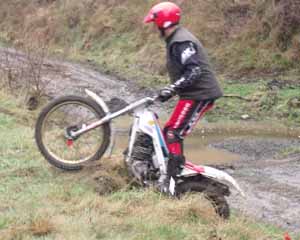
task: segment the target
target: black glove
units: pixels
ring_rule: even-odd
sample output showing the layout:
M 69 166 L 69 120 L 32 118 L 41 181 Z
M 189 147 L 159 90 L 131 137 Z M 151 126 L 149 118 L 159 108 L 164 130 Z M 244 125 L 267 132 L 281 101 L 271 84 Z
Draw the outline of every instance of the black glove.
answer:
M 158 99 L 162 102 L 164 102 L 168 100 L 176 94 L 175 90 L 172 87 L 168 86 L 163 88 L 159 91 L 159 94 Z

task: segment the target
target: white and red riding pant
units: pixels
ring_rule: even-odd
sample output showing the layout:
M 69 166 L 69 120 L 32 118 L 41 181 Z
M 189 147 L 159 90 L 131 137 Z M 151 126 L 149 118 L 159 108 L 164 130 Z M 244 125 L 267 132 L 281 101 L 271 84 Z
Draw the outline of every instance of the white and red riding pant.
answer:
M 168 148 L 170 154 L 179 156 L 183 156 L 183 139 L 191 132 L 198 121 L 202 118 L 204 114 L 214 106 L 214 100 L 200 100 L 202 101 L 194 100 L 190 100 L 180 99 L 177 104 L 170 118 L 166 124 L 163 131 Z

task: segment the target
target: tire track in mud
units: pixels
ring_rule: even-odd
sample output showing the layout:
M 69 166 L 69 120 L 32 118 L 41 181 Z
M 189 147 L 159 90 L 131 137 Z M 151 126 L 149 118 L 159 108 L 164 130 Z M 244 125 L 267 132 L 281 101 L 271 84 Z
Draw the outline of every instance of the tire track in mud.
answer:
M 108 102 L 112 101 L 112 107 L 117 109 L 124 105 L 124 102 L 117 100 L 121 99 L 127 102 L 135 101 L 138 98 L 142 98 L 146 95 L 152 95 L 153 92 L 142 88 L 132 81 L 123 81 L 114 77 L 103 74 L 96 70 L 96 68 L 84 66 L 80 64 L 57 60 L 43 59 L 43 63 L 41 69 L 41 80 L 48 83 L 45 88 L 46 94 L 51 98 L 66 95 L 80 95 L 85 96 L 84 90 L 87 89 L 92 90 Z M 0 67 L 3 69 L 11 68 L 17 70 L 17 68 L 23 66 L 28 60 L 25 54 L 19 51 L 17 51 L 11 48 L 0 48 Z

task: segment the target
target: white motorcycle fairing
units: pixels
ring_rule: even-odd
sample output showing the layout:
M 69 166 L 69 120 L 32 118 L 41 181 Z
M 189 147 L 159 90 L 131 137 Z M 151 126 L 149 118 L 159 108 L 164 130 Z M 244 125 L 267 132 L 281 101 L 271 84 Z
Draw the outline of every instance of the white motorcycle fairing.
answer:
M 166 167 L 166 163 L 168 160 L 168 149 L 165 142 L 160 128 L 158 122 L 157 118 L 154 113 L 146 109 L 144 109 L 135 112 L 135 116 L 137 120 L 136 124 L 134 124 L 134 128 L 136 128 L 136 131 L 141 132 L 148 134 L 152 138 L 155 151 L 155 155 L 153 159 L 153 163 L 155 167 L 159 168 L 162 174 L 165 175 L 167 172 Z

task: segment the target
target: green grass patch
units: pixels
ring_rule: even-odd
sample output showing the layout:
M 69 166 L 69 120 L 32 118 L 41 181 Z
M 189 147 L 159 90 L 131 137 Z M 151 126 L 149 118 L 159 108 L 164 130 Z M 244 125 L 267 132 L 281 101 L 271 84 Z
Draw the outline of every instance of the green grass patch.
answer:
M 283 150 L 280 152 L 278 157 L 280 158 L 284 158 L 289 156 L 294 155 L 300 154 L 300 148 L 298 147 L 289 147 L 291 148 L 287 148 Z
M 283 89 L 280 91 L 279 92 L 279 97 L 283 100 L 288 100 L 292 98 L 293 97 L 299 97 L 300 95 L 300 89 L 299 87 L 296 87 L 292 88 L 287 88 Z
M 233 84 L 227 83 L 223 85 L 224 94 L 236 94 L 240 96 L 246 97 L 254 93 L 261 85 L 260 83 L 250 83 L 246 84 L 242 83 L 237 83 Z
M 294 98 L 298 98 L 300 95 L 300 87 L 296 86 L 290 86 L 279 88 L 272 90 L 267 87 L 267 82 L 262 80 L 258 82 L 245 84 L 239 83 L 223 82 L 224 95 L 231 96 L 234 97 L 226 97 L 219 99 L 216 103 L 216 108 L 206 115 L 209 121 L 217 122 L 218 121 L 231 121 L 242 120 L 242 115 L 248 115 L 250 120 L 266 122 L 269 121 L 276 122 L 291 126 L 300 126 L 300 110 L 296 107 L 291 107 L 290 101 Z M 239 96 L 245 99 L 237 98 Z

